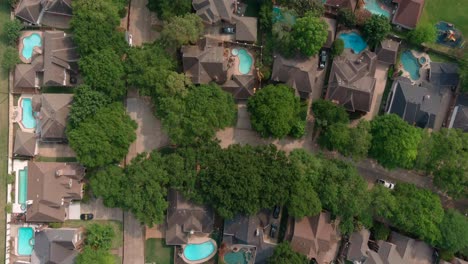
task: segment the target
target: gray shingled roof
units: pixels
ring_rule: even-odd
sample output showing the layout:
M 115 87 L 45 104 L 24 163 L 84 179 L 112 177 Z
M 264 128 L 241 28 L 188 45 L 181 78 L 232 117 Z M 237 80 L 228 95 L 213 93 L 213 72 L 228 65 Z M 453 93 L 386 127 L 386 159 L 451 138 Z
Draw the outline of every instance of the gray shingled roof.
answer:
M 38 94 L 33 96 L 33 109 L 35 112 L 39 112 L 38 117 L 38 124 L 37 128 L 43 141 L 47 141 L 51 140 L 55 141 L 60 140 L 66 140 L 66 136 L 65 132 L 68 116 L 73 98 L 73 94 Z
M 234 2 L 231 0 L 193 0 L 192 5 L 196 12 L 202 19 L 205 23 L 212 24 L 218 23 L 222 20 L 228 22 L 232 22 L 232 18 L 234 9 Z
M 30 23 L 43 25 L 52 27 L 65 29 L 70 27 L 69 23 L 72 16 L 72 11 L 71 0 L 47 0 L 43 1 L 39 0 L 22 0 L 19 4 L 15 11 L 15 15 L 20 18 Z
M 367 251 L 369 250 L 368 245 L 368 243 L 370 235 L 370 231 L 366 229 L 361 229 L 361 230 L 352 234 L 349 239 L 350 247 L 349 245 L 347 256 L 347 260 L 352 261 L 364 261 L 368 256 Z
M 399 42 L 389 39 L 384 39 L 377 48 L 376 51 L 377 56 L 378 60 L 379 61 L 386 64 L 391 65 L 395 64 L 398 54 Z
M 15 15 L 20 18 L 30 23 L 35 24 L 36 24 L 39 18 L 42 9 L 41 0 L 21 0 L 17 7 L 15 9 Z
M 460 129 L 465 132 L 468 132 L 468 95 L 459 95 L 456 102 L 451 119 L 450 123 L 449 128 L 455 128 Z
M 235 16 L 236 26 L 236 41 L 247 42 L 256 42 L 257 40 L 257 18 L 253 17 L 245 17 Z
M 78 61 L 79 57 L 77 51 L 77 46 L 73 43 L 71 35 L 67 35 L 64 31 L 47 31 L 43 33 L 44 39 L 44 44 L 43 48 L 44 52 L 44 78 L 43 82 L 45 86 L 66 86 L 70 85 L 69 78 L 70 80 L 70 73 L 76 74 L 78 71 Z
M 234 75 L 231 80 L 229 80 L 225 83 L 222 86 L 223 90 L 232 94 L 235 100 L 245 100 L 247 99 L 254 94 L 255 78 L 253 75 Z
M 458 85 L 459 81 L 458 67 L 457 64 L 452 63 L 448 63 L 430 62 L 430 81 L 433 85 L 440 86 L 444 86 L 453 87 Z
M 35 233 L 35 244 L 33 253 L 31 257 L 32 263 L 43 264 L 53 263 L 54 264 L 69 264 L 74 263 L 74 261 L 79 252 L 76 247 L 82 243 L 83 239 L 74 242 L 75 238 L 78 238 L 83 231 L 82 229 L 73 229 L 66 228 L 62 229 L 46 229 L 40 232 Z
M 36 138 L 34 133 L 30 133 L 21 131 L 22 130 L 17 130 L 15 137 L 14 145 L 14 149 L 13 151 L 16 156 L 21 156 L 32 157 L 35 155 L 36 145 Z

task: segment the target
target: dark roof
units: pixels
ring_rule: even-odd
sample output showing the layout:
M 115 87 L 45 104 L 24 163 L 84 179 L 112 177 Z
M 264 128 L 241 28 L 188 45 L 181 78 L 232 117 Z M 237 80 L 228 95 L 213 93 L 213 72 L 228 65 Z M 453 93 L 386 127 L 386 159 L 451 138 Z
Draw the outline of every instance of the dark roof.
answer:
M 315 83 L 315 79 L 316 71 L 318 66 L 317 57 L 306 58 L 300 57 L 291 59 L 287 59 L 278 54 L 275 58 L 273 66 L 271 80 L 278 82 L 282 82 L 290 86 L 295 89 L 298 93 L 303 92 L 301 93 L 309 94 L 313 91 Z
M 82 193 L 82 185 L 81 180 L 83 179 L 85 171 L 84 167 L 76 163 L 42 162 L 36 162 L 28 161 L 28 206 L 26 216 L 27 222 L 63 222 L 65 219 L 65 206 L 72 200 L 77 200 L 81 199 Z
M 36 138 L 34 133 L 30 133 L 24 132 L 20 130 L 17 130 L 15 137 L 14 145 L 14 149 L 13 151 L 16 156 L 22 156 L 31 157 L 35 156 L 36 144 Z
M 389 39 L 384 39 L 377 48 L 376 51 L 378 61 L 389 65 L 392 65 L 396 63 L 397 55 L 398 57 L 399 42 Z
M 238 215 L 232 219 L 226 219 L 224 223 L 224 231 L 223 242 L 233 244 L 242 244 L 254 246 L 256 247 L 255 259 L 255 263 L 266 263 L 267 260 L 273 253 L 275 245 L 266 243 L 263 240 L 263 228 L 267 226 L 272 220 L 271 212 L 268 210 L 262 210 L 255 215 L 249 216 Z M 258 231 L 258 237 L 256 234 Z
M 396 246 L 396 250 L 405 263 L 433 264 L 433 248 L 424 242 L 410 238 L 395 232 L 392 232 L 390 236 L 389 242 L 394 244 Z
M 37 81 L 37 72 L 42 71 L 43 67 L 43 57 L 40 55 L 33 58 L 31 64 L 20 64 L 16 65 L 15 69 L 14 80 L 14 87 L 15 91 L 19 91 L 24 88 L 39 88 L 40 84 L 38 79 Z
M 410 29 L 414 29 L 417 25 L 423 9 L 424 5 L 424 0 L 393 0 L 393 2 L 398 4 L 397 9 L 393 17 L 393 23 L 405 28 Z
M 83 229 L 65 229 L 48 229 L 35 233 L 35 241 L 34 250 L 31 257 L 32 263 L 41 264 L 69 264 L 74 263 L 74 261 L 79 252 L 77 248 L 83 241 Z
M 64 31 L 47 31 L 43 33 L 44 39 L 44 43 L 43 47 L 44 53 L 44 76 L 43 84 L 46 86 L 70 86 L 70 73 L 76 74 L 78 71 L 78 64 L 77 64 L 79 57 L 77 51 L 77 46 L 73 43 L 71 35 L 67 35 Z
M 231 80 L 229 80 L 225 83 L 222 86 L 223 90 L 232 94 L 235 100 L 245 100 L 247 99 L 254 94 L 254 87 L 256 83 L 255 77 L 252 75 L 234 75 Z
M 208 207 L 197 205 L 187 200 L 178 192 L 174 190 L 169 190 L 168 197 L 169 206 L 167 212 L 167 219 L 166 242 L 167 245 L 177 245 L 186 244 L 188 241 L 188 237 L 190 232 L 210 234 L 213 231 L 214 213 L 212 209 Z
M 442 97 L 431 89 L 423 86 L 412 85 L 409 79 L 400 77 L 394 82 L 388 113 L 393 113 L 398 115 L 408 123 L 423 128 L 439 129 L 445 116 L 441 105 Z
M 213 81 L 221 84 L 225 82 L 227 78 L 227 59 L 225 59 L 224 54 L 225 50 L 216 40 L 205 38 L 198 45 L 182 46 L 182 54 L 183 66 L 185 75 L 189 77 L 194 84 L 206 84 Z
M 358 55 L 345 51 L 345 55 L 336 57 L 333 61 L 329 79 L 329 87 L 327 93 L 327 99 L 344 106 L 349 111 L 356 111 L 369 112 L 374 94 L 374 90 L 376 81 L 374 77 L 377 61 L 377 57 L 375 53 L 366 50 Z
M 73 98 L 73 94 L 38 94 L 33 96 L 32 105 L 33 103 L 33 111 L 38 112 L 38 123 L 37 128 L 43 141 L 54 140 L 65 140 L 66 136 L 65 132 L 68 116 Z
M 430 81 L 433 85 L 438 86 L 444 86 L 455 87 L 458 85 L 459 81 L 458 67 L 457 64 L 451 63 L 430 62 Z
M 15 15 L 20 18 L 28 22 L 36 25 L 40 15 L 42 9 L 41 0 L 21 0 L 18 5 L 15 9 Z
M 245 17 L 235 16 L 236 26 L 236 41 L 247 42 L 256 42 L 257 40 L 257 18 L 253 17 Z
M 48 26 L 56 28 L 61 28 L 65 29 L 70 27 L 69 23 L 72 16 L 72 11 L 71 0 L 22 0 L 19 4 L 15 11 L 15 15 L 20 18 L 30 23 L 35 24 Z
M 201 17 L 204 22 L 208 24 L 214 24 L 219 22 L 222 20 L 231 23 L 234 9 L 234 2 L 231 0 L 192 0 L 192 5 L 197 14 Z
M 455 128 L 460 129 L 465 132 L 468 132 L 468 95 L 459 95 L 456 102 L 450 122 L 449 128 Z
M 370 235 L 370 231 L 366 229 L 361 229 L 361 230 L 352 234 L 349 239 L 349 243 L 350 243 L 347 254 L 347 260 L 352 261 L 359 261 L 363 262 L 368 256 L 367 251 L 369 250 L 368 245 L 368 243 Z
M 341 8 L 348 8 L 352 10 L 353 11 L 355 10 L 357 2 L 357 0 L 326 0 L 325 5 L 326 6 Z

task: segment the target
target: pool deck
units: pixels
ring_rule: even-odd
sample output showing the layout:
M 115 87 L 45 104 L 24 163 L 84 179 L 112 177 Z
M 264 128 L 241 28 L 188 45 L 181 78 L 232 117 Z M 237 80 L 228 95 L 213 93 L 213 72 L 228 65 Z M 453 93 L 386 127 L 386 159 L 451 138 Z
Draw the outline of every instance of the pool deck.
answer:
M 215 248 L 211 254 L 207 257 L 203 259 L 195 261 L 188 260 L 183 253 L 183 251 L 187 245 L 182 245 L 182 251 L 179 255 L 180 258 L 185 262 L 189 264 L 197 264 L 204 263 L 214 257 L 217 253 L 218 248 L 217 245 L 216 241 L 212 239 L 208 236 L 198 236 L 194 236 L 189 238 L 189 244 L 201 244 L 210 241 L 212 242 Z
M 410 79 L 412 84 L 415 85 L 419 85 L 425 78 L 427 69 L 430 69 L 430 62 L 431 62 L 430 58 L 428 54 L 424 52 L 414 51 L 416 50 L 410 50 L 412 54 L 416 59 L 420 65 L 419 74 L 420 78 L 418 80 L 414 80 L 410 77 L 410 73 L 406 70 L 401 62 L 398 66 L 398 69 L 402 71 L 403 72 L 401 76 Z M 425 63 L 421 64 L 419 60 L 422 56 L 426 59 Z
M 22 52 L 24 46 L 23 41 L 23 39 L 32 35 L 32 34 L 36 34 L 40 35 L 41 39 L 43 39 L 43 33 L 40 31 L 24 31 L 21 36 L 19 40 L 18 51 L 20 60 L 24 63 L 31 63 L 33 57 L 37 54 L 42 54 L 42 46 L 41 48 L 35 47 L 33 51 L 33 53 L 30 59 L 25 59 L 27 58 L 23 57 Z

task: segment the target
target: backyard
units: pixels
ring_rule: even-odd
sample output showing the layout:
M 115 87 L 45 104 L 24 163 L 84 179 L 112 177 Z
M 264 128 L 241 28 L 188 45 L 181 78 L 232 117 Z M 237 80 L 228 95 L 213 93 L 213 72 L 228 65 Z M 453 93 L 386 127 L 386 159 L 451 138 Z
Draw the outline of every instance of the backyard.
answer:
M 0 206 L 1 210 L 0 219 L 0 264 L 5 263 L 5 234 L 6 226 L 5 219 L 6 215 L 4 210 L 6 203 L 6 187 L 7 165 L 8 132 L 8 74 L 4 71 L 0 69 L 0 154 Z M 0 25 L 4 25 L 9 19 L 9 7 L 6 0 L 0 0 Z M 6 49 L 6 45 L 3 39 L 0 42 L 0 59 Z
M 145 263 L 166 264 L 171 264 L 174 262 L 173 259 L 173 248 L 174 247 L 166 246 L 163 239 L 158 239 L 152 238 L 145 241 Z
M 462 31 L 465 39 L 468 37 L 468 17 L 466 14 L 466 2 L 463 0 L 431 0 L 429 1 L 425 1 L 425 5 L 424 10 L 422 16 L 420 20 L 420 24 L 430 23 L 434 25 L 435 24 L 440 21 L 445 21 L 454 24 L 456 28 Z

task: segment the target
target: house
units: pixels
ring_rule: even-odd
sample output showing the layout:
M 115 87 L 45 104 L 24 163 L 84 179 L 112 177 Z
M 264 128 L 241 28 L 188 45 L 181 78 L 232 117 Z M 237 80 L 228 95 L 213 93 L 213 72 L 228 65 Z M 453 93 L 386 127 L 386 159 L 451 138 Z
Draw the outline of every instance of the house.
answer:
M 70 22 L 72 15 L 72 0 L 21 0 L 15 10 L 15 15 L 22 20 L 34 25 L 40 25 L 47 26 L 55 28 L 66 29 L 70 28 Z
M 231 80 L 229 80 L 222 85 L 223 90 L 232 94 L 235 100 L 239 101 L 246 100 L 255 93 L 255 89 L 256 81 L 254 75 L 233 75 Z
M 34 112 L 37 112 L 37 124 L 36 133 L 40 135 L 40 140 L 44 142 L 66 142 L 67 140 L 65 131 L 66 129 L 67 120 L 73 98 L 73 94 L 35 94 L 32 99 L 32 107 Z
M 267 259 L 273 255 L 275 244 L 269 243 L 264 237 L 270 236 L 264 232 L 268 232 L 269 228 L 274 221 L 270 210 L 265 209 L 252 216 L 238 215 L 232 219 L 228 219 L 224 221 L 223 243 L 230 245 L 247 245 L 255 248 L 255 254 L 253 254 L 254 259 L 254 263 L 266 263 Z
M 377 241 L 371 250 L 368 245 L 369 243 L 370 232 L 364 229 L 354 233 L 350 236 L 349 243 L 350 243 L 346 257 L 348 261 L 355 263 L 368 264 L 378 264 L 382 263 L 393 264 L 433 264 L 433 249 L 425 243 L 421 241 L 415 240 L 394 232 L 391 233 L 389 242 L 383 241 Z
M 79 252 L 79 250 L 83 244 L 84 240 L 84 228 L 82 227 L 77 229 L 71 228 L 50 229 L 46 229 L 35 233 L 35 242 L 34 249 L 31 256 L 31 262 L 35 264 L 47 264 L 51 263 L 58 264 L 66 264 L 73 263 Z
M 340 222 L 331 220 L 330 212 L 322 212 L 314 217 L 305 217 L 301 219 L 295 219 L 293 235 L 291 242 L 291 246 L 293 250 L 304 255 L 309 259 L 315 260 L 319 264 L 324 264 L 331 263 L 335 258 L 339 248 L 339 242 L 341 239 L 341 235 L 338 228 Z
M 42 54 L 38 54 L 34 55 L 30 64 L 18 64 L 15 69 L 14 80 L 14 93 L 34 92 L 42 86 L 73 86 L 77 83 L 78 67 L 78 60 L 79 58 L 76 45 L 72 42 L 72 36 L 62 31 L 45 31 L 43 34 L 43 41 Z
M 13 151 L 15 157 L 32 157 L 36 155 L 36 137 L 34 133 L 23 132 L 19 128 L 16 132 Z
M 253 17 L 238 16 L 236 15 L 235 14 L 234 18 L 236 30 L 235 35 L 235 40 L 241 42 L 246 42 L 253 43 L 257 41 L 257 18 Z
M 83 189 L 82 179 L 84 178 L 85 168 L 76 163 L 46 162 L 38 162 L 28 161 L 28 180 L 26 222 L 62 222 L 66 219 L 68 207 L 73 200 L 81 200 Z
M 213 231 L 214 213 L 212 209 L 205 206 L 197 205 L 187 200 L 178 192 L 174 190 L 169 190 L 168 197 L 169 206 L 167 211 L 166 228 L 166 232 L 165 237 L 167 245 L 182 245 L 188 243 L 188 239 L 191 234 L 209 234 Z
M 460 81 L 457 64 L 451 63 L 447 63 L 431 62 L 430 67 L 429 80 L 431 84 L 440 88 L 441 90 L 447 88 L 452 89 L 450 90 L 455 91 Z
M 225 50 L 221 43 L 213 39 L 208 38 L 204 38 L 196 45 L 191 45 L 182 47 L 182 62 L 185 75 L 191 79 L 192 83 L 197 84 L 206 84 L 211 82 L 215 82 L 219 84 L 225 83 L 227 79 L 228 61 L 225 55 Z
M 393 0 L 393 3 L 397 4 L 397 8 L 393 16 L 392 23 L 403 28 L 408 29 L 414 29 L 417 25 L 423 9 L 424 5 L 424 0 Z
M 384 40 L 380 42 L 376 49 L 377 58 L 378 62 L 379 62 L 388 66 L 391 65 L 395 65 L 397 59 L 400 42 L 395 41 L 390 39 L 384 39 Z
M 440 264 L 468 264 L 468 261 L 463 260 L 459 258 L 455 258 L 450 262 L 449 262 L 441 260 L 439 263 Z
M 201 17 L 204 23 L 211 25 L 216 24 L 221 22 L 225 22 L 232 23 L 233 14 L 235 9 L 235 1 L 231 0 L 192 0 L 192 5 L 197 15 Z
M 328 31 L 327 39 L 324 45 L 325 48 L 331 48 L 334 41 L 335 40 L 336 30 L 337 21 L 334 19 L 323 17 L 325 18 L 321 18 L 327 23 L 328 27 L 327 33 Z
M 449 126 L 447 127 L 452 128 L 460 129 L 465 132 L 468 132 L 468 95 L 464 94 L 466 95 L 459 95 L 456 102 L 450 118 Z
M 344 55 L 335 57 L 333 61 L 328 84 L 328 89 L 326 95 L 326 99 L 330 100 L 335 103 L 344 106 L 347 111 L 354 112 L 361 112 L 365 113 L 371 110 L 372 99 L 374 95 L 374 91 L 376 80 L 374 76 L 377 63 L 377 55 L 374 53 L 367 50 L 364 51 L 360 54 L 352 54 L 349 50 L 345 50 Z
M 306 58 L 300 57 L 295 58 L 291 59 L 287 59 L 278 54 L 275 57 L 271 78 L 272 81 L 285 83 L 296 90 L 296 94 L 302 98 L 307 99 L 313 91 L 315 84 L 315 78 L 318 65 L 317 57 Z
M 356 8 L 356 7 L 358 0 L 326 0 L 324 3 L 325 11 L 332 14 L 336 15 L 339 9 L 345 9 L 345 8 L 349 9 L 354 12 L 354 11 Z

